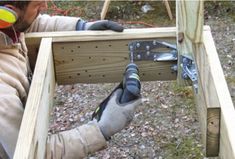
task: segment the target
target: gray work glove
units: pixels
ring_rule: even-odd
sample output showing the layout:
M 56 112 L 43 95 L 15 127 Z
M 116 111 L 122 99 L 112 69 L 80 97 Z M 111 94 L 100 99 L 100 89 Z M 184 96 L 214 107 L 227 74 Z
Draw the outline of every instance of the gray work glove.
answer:
M 107 20 L 102 20 L 91 22 L 87 22 L 81 19 L 80 19 L 77 24 L 76 29 L 77 30 L 112 30 L 118 32 L 122 32 L 124 29 L 124 27 L 117 23 L 113 21 Z
M 122 89 L 118 88 L 120 89 L 115 90 L 109 100 L 106 106 L 98 123 L 102 133 L 106 139 L 109 139 L 111 136 L 120 131 L 124 128 L 132 121 L 134 114 L 135 110 L 137 107 L 137 106 L 141 104 L 141 98 L 138 99 L 127 103 L 121 104 L 119 102 L 122 93 Z

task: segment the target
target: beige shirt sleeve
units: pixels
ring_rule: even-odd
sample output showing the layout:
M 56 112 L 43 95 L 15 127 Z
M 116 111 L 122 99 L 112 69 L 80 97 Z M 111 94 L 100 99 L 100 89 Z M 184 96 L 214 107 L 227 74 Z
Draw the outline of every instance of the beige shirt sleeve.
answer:
M 73 129 L 49 136 L 47 141 L 46 154 L 45 158 L 48 159 L 58 159 L 62 158 L 67 159 L 77 159 L 86 157 L 89 153 L 93 153 L 106 147 L 106 141 L 101 132 L 98 126 L 97 122 L 93 121 L 89 123 Z
M 63 16 L 50 16 L 45 14 L 43 15 L 40 14 L 35 20 L 30 27 L 26 32 L 45 32 L 62 31 L 75 31 L 77 23 L 80 18 L 75 17 Z

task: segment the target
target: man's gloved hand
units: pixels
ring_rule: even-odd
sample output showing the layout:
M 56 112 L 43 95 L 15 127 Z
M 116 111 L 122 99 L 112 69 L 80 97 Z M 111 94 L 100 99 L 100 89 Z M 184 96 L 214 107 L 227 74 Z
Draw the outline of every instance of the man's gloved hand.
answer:
M 118 88 L 120 89 L 115 90 L 109 100 L 106 106 L 98 123 L 102 133 L 106 139 L 109 139 L 111 136 L 120 131 L 124 128 L 132 121 L 136 107 L 141 104 L 141 98 L 138 99 L 127 103 L 121 104 L 119 102 L 120 99 L 122 94 L 122 89 Z
M 77 24 L 76 29 L 77 30 L 114 30 L 112 31 L 122 32 L 124 29 L 124 27 L 117 23 L 113 21 L 106 20 L 102 20 L 91 22 L 87 22 L 81 19 L 80 19 Z

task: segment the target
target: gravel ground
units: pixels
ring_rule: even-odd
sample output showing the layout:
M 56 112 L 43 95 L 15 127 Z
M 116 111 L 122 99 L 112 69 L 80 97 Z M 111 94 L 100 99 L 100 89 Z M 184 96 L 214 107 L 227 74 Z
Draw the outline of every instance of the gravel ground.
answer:
M 142 82 L 142 95 L 145 101 L 137 110 L 133 121 L 128 128 L 113 136 L 108 143 L 108 148 L 86 157 L 91 159 L 102 158 L 106 159 L 121 158 L 130 158 L 137 159 L 141 158 L 160 159 L 204 159 L 204 148 L 201 143 L 200 138 L 200 130 L 194 102 L 192 90 L 189 88 L 181 88 L 173 81 L 171 82 L 156 81 L 152 82 Z M 51 117 L 51 121 L 49 133 L 55 133 L 61 131 L 67 130 L 88 122 L 91 118 L 91 115 L 96 107 L 112 90 L 118 84 L 79 84 L 62 86 L 58 86 L 56 90 L 55 103 Z M 206 2 L 205 13 L 205 24 L 210 25 L 225 75 L 234 101 L 235 101 L 235 59 L 235 18 L 231 16 L 235 10 L 235 6 L 217 2 Z M 149 23 L 155 26 L 171 26 L 174 21 L 170 21 L 165 11 L 157 9 L 148 13 L 143 14 L 140 9 L 147 2 L 130 2 L 130 4 L 114 2 L 111 7 L 110 12 L 107 16 L 109 19 L 126 21 L 135 19 Z M 94 19 L 97 14 L 91 15 L 87 13 L 100 13 L 100 7 L 103 5 L 93 3 L 93 7 L 89 4 L 83 12 L 88 17 L 93 16 Z M 162 18 L 156 22 L 152 21 L 152 13 Z M 141 27 L 138 25 L 125 25 L 129 27 Z M 133 13 L 127 7 L 133 6 Z M 155 8 L 154 2 L 148 3 Z M 162 9 L 163 3 L 157 2 Z M 175 12 L 173 7 L 171 12 Z

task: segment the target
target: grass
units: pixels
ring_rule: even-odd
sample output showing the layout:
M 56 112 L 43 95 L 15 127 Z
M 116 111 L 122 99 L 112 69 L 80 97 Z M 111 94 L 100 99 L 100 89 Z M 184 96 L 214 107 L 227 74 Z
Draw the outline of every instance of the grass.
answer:
M 187 159 L 200 159 L 204 156 L 201 150 L 202 149 L 200 145 L 196 143 L 195 142 L 195 138 L 189 137 L 183 137 L 185 138 L 181 138 L 180 141 L 178 140 L 174 142 L 169 143 L 165 145 L 167 147 L 167 151 L 166 154 L 165 159 L 184 159 L 182 158 L 186 159 L 185 156 L 187 156 Z

